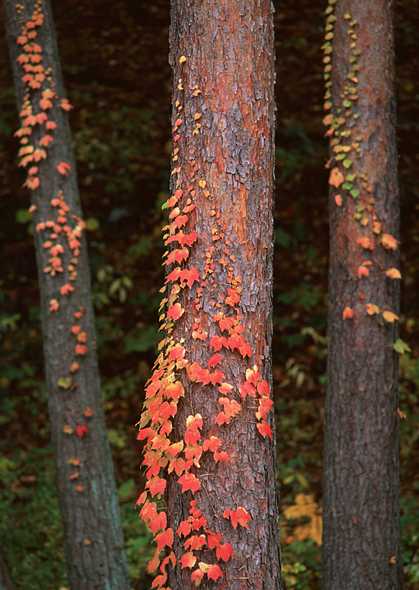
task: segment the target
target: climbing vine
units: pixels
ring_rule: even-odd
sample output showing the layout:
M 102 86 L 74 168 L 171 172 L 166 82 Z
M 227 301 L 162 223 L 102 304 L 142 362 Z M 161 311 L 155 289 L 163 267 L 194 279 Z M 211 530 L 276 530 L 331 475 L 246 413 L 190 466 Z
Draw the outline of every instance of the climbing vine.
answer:
M 173 125 L 172 180 L 173 192 L 162 208 L 169 210 L 168 223 L 163 229 L 163 239 L 167 248 L 163 264 L 167 270 L 160 311 L 160 328 L 164 335 L 158 347 L 158 356 L 145 389 L 145 401 L 139 424 L 138 440 L 144 441 L 145 490 L 138 499 L 141 517 L 154 535 L 156 546 L 155 554 L 148 567 L 150 573 L 156 573 L 152 588 L 168 590 L 168 568 L 177 566 L 190 570 L 191 582 L 198 587 L 204 579 L 215 582 L 224 576 L 223 565 L 234 557 L 234 547 L 225 540 L 221 532 L 209 527 L 207 516 L 200 507 L 199 499 L 201 488 L 201 461 L 204 456 L 210 458 L 223 470 L 236 459 L 226 446 L 223 433 L 234 421 L 239 419 L 246 404 L 254 409 L 254 426 L 262 439 L 272 437 L 269 415 L 273 405 L 269 384 L 262 376 L 261 368 L 254 364 L 255 352 L 249 342 L 240 305 L 243 289 L 243 278 L 235 269 L 236 258 L 232 250 L 232 240 L 228 236 L 227 222 L 214 202 L 210 207 L 208 235 L 200 237 L 195 228 L 199 202 L 213 200 L 210 182 L 196 169 L 192 179 L 180 174 L 185 123 L 185 103 L 192 111 L 191 141 L 202 133 L 204 116 L 200 109 L 201 89 L 188 81 L 188 58 L 182 54 L 177 61 L 183 74 L 175 83 L 175 115 Z M 191 413 L 186 419 L 180 440 L 174 438 L 173 422 L 191 386 L 199 385 L 201 394 L 216 401 L 218 412 L 211 421 L 205 421 L 199 412 Z M 182 494 L 189 494 L 189 514 L 175 530 L 169 527 L 165 499 L 169 478 L 175 478 Z M 219 518 L 229 523 L 232 528 L 248 528 L 252 518 L 249 507 L 234 504 L 234 498 L 229 498 L 219 510 Z M 175 337 L 177 329 L 189 313 L 193 314 L 191 336 L 203 362 L 193 361 L 184 339 Z M 235 355 L 242 360 L 242 375 L 240 385 L 230 383 L 227 377 L 228 361 L 226 353 Z M 204 258 L 192 265 L 194 247 L 202 238 L 207 245 Z M 174 549 L 175 536 L 181 541 L 183 552 L 176 556 Z M 215 271 L 222 273 L 223 281 L 214 279 Z
M 15 135 L 19 141 L 19 166 L 25 170 L 26 176 L 24 184 L 34 195 L 29 211 L 34 216 L 36 233 L 40 236 L 42 268 L 48 282 L 48 292 L 53 293 L 48 302 L 48 310 L 51 317 L 58 316 L 76 289 L 84 223 L 80 216 L 74 213 L 66 197 L 68 178 L 71 173 L 71 164 L 66 161 L 59 161 L 56 165 L 45 170 L 49 183 L 51 173 L 56 175 L 60 187 L 56 194 L 48 195 L 48 207 L 44 201 L 46 191 L 42 185 L 42 167 L 55 143 L 58 127 L 56 109 L 68 112 L 73 108 L 68 99 L 58 94 L 52 68 L 48 66 L 45 52 L 40 40 L 45 19 L 42 0 L 35 0 L 33 11 L 29 18 L 25 18 L 23 4 L 16 3 L 17 18 L 23 20 L 16 42 L 19 49 L 17 60 L 22 72 L 23 93 L 20 111 L 20 126 Z M 57 391 L 77 389 L 74 377 L 80 369 L 80 362 L 88 352 L 88 335 L 84 325 L 85 307 L 73 305 L 73 325 L 69 326 L 69 339 L 73 339 L 73 355 L 69 360 L 67 373 L 59 377 L 56 384 Z M 88 432 L 87 420 L 93 416 L 93 410 L 87 406 L 75 427 L 65 423 L 63 433 L 83 438 Z M 77 480 L 80 472 L 76 470 L 69 474 L 69 480 Z M 81 462 L 75 458 L 69 466 L 78 468 Z M 75 489 L 80 493 L 85 488 L 79 483 Z M 40 209 L 49 213 L 47 217 L 41 217 Z
M 350 215 L 357 227 L 355 239 L 356 252 L 355 265 L 353 269 L 354 277 L 362 281 L 367 281 L 370 276 L 381 274 L 389 281 L 402 279 L 398 268 L 391 266 L 383 268 L 373 253 L 378 247 L 389 253 L 394 252 L 398 249 L 398 240 L 387 231 L 377 211 L 373 185 L 362 165 L 362 158 L 366 149 L 363 145 L 363 131 L 359 123 L 360 118 L 359 99 L 359 61 L 361 54 L 358 44 L 357 22 L 348 11 L 343 14 L 342 29 L 339 33 L 346 36 L 345 48 L 347 69 L 346 76 L 338 98 L 333 90 L 333 42 L 336 32 L 336 10 L 339 0 L 329 0 L 326 10 L 326 21 L 323 54 L 325 89 L 324 107 L 326 114 L 323 121 L 327 130 L 325 135 L 329 138 L 331 155 L 326 167 L 330 169 L 329 184 L 332 188 L 331 195 L 337 208 L 342 216 Z M 394 311 L 370 301 L 365 301 L 361 300 L 361 306 L 353 301 L 342 302 L 342 320 L 353 320 L 357 314 L 377 317 L 390 324 L 398 321 L 399 317 Z

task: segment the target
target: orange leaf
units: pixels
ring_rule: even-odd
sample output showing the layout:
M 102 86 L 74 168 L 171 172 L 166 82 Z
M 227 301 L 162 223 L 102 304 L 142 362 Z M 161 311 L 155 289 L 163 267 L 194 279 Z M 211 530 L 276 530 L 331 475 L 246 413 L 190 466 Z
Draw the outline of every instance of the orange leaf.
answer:
M 361 265 L 358 269 L 357 272 L 357 276 L 360 278 L 369 276 L 369 269 L 365 266 Z
M 69 101 L 68 99 L 62 99 L 60 102 L 60 107 L 65 111 L 70 111 L 73 107 Z
M 344 320 L 351 319 L 354 317 L 354 311 L 349 307 L 345 307 L 343 311 L 342 316 Z
M 174 538 L 173 532 L 173 528 L 169 528 L 155 536 L 155 540 L 158 550 L 162 550 L 165 546 L 172 547 Z
M 197 569 L 192 572 L 191 576 L 191 580 L 195 585 L 196 586 L 200 586 L 201 583 L 204 576 L 204 572 L 197 568 Z
M 370 238 L 365 236 L 366 237 L 361 237 L 357 239 L 357 244 L 361 246 L 364 249 L 372 251 L 374 248 L 374 242 Z
M 375 315 L 380 313 L 380 309 L 377 305 L 369 303 L 369 304 L 366 305 L 367 314 L 371 316 Z
M 219 438 L 215 436 L 212 436 L 208 439 L 204 440 L 203 445 L 203 451 L 210 451 L 214 453 L 214 452 L 218 451 L 222 444 L 222 442 Z
M 331 170 L 329 180 L 329 184 L 334 187 L 337 188 L 344 182 L 344 177 L 343 175 L 337 167 L 336 167 Z
M 55 299 L 51 299 L 49 302 L 49 310 L 52 314 L 52 312 L 56 312 L 58 311 L 60 306 L 58 301 Z
M 260 396 L 269 396 L 270 392 L 270 387 L 269 383 L 265 380 L 261 380 L 258 384 L 257 386 L 257 390 Z
M 394 323 L 394 322 L 399 320 L 399 316 L 393 312 L 388 310 L 387 310 L 382 313 L 382 315 L 384 320 L 389 323 Z
M 147 486 L 150 491 L 150 492 L 153 497 L 157 495 L 163 494 L 165 490 L 167 485 L 167 481 L 165 479 L 157 477 L 153 477 L 147 484 Z
M 257 423 L 257 425 L 256 426 L 259 432 L 264 438 L 269 437 L 271 440 L 273 436 L 272 430 L 270 426 L 267 422 L 263 422 L 261 423 Z
M 188 539 L 184 542 L 184 544 L 185 548 L 193 550 L 201 550 L 207 544 L 207 540 L 205 535 L 203 534 L 199 534 L 201 535 L 193 535 Z
M 189 535 L 192 529 L 192 526 L 189 520 L 183 520 L 179 525 L 179 526 L 176 532 L 179 537 L 183 536 L 186 537 Z
M 217 353 L 213 355 L 212 355 L 208 361 L 208 367 L 211 368 L 212 368 L 219 364 L 223 358 L 223 357 L 221 354 Z
M 402 279 L 400 271 L 396 268 L 389 268 L 385 273 L 388 278 L 393 279 L 399 279 L 400 281 L 401 277 Z
M 383 234 L 381 238 L 381 243 L 384 248 L 390 250 L 396 250 L 398 246 L 398 241 L 390 234 Z
M 227 462 L 230 460 L 230 456 L 227 452 L 223 451 L 218 451 L 214 452 L 214 460 L 216 463 L 221 462 Z
M 223 573 L 220 567 L 216 564 L 214 564 L 209 567 L 207 571 L 207 575 L 209 579 L 216 581 L 220 578 L 223 577 Z
M 164 264 L 169 265 L 175 263 L 179 263 L 183 262 L 187 260 L 189 256 L 189 250 L 186 248 L 182 248 L 178 249 L 175 249 L 170 252 Z
M 194 474 L 190 473 L 186 473 L 178 479 L 178 483 L 180 484 L 182 489 L 182 493 L 183 493 L 189 490 L 193 493 L 198 492 L 201 488 L 201 484 L 198 478 Z
M 216 556 L 218 560 L 221 560 L 225 562 L 229 561 L 233 555 L 233 548 L 231 544 L 229 543 L 219 545 L 216 549 Z
M 187 552 L 182 555 L 180 562 L 182 569 L 187 568 L 192 568 L 195 564 L 197 560 L 196 556 L 191 552 Z
M 218 403 L 223 406 L 224 411 L 218 414 L 215 421 L 218 425 L 229 424 L 232 418 L 234 418 L 241 410 L 241 404 L 234 400 L 230 400 L 229 398 L 222 397 L 218 399 Z
M 62 161 L 57 164 L 56 168 L 59 173 L 64 176 L 68 176 L 70 169 L 71 171 L 71 166 L 69 163 Z
M 232 525 L 235 530 L 239 525 L 245 528 L 249 528 L 248 523 L 251 519 L 250 515 L 245 508 L 239 506 L 235 511 L 228 509 L 224 511 L 223 515 L 225 519 L 230 519 Z
M 168 318 L 173 320 L 175 321 L 179 319 L 183 314 L 184 313 L 184 309 L 182 307 L 179 303 L 176 303 L 170 307 L 167 312 L 167 314 Z

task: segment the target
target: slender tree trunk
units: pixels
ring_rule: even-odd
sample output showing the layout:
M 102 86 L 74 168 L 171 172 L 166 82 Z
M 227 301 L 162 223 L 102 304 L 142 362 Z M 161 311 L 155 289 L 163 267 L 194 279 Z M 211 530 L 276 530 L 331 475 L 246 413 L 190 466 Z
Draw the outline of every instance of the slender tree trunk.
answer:
M 17 133 L 21 144 L 19 165 L 27 172 L 26 186 L 31 190 L 36 252 L 40 287 L 45 362 L 52 435 L 56 456 L 59 498 L 65 529 L 65 544 L 70 583 L 72 590 L 113 589 L 123 590 L 129 587 L 111 455 L 106 433 L 97 363 L 94 322 L 86 244 L 84 236 L 70 132 L 66 112 L 72 107 L 65 98 L 50 3 L 46 0 L 5 0 L 6 28 L 22 126 Z
M 0 552 L 0 590 L 14 590 L 14 586 L 11 580 L 7 566 L 5 561 L 3 558 L 2 554 Z
M 330 205 L 329 353 L 326 410 L 324 505 L 324 590 L 397 590 L 401 583 L 401 560 L 399 542 L 399 467 L 398 362 L 393 345 L 397 336 L 400 273 L 398 267 L 399 204 L 395 131 L 395 106 L 393 82 L 393 43 L 392 2 L 385 0 L 336 0 L 328 6 L 324 60 L 327 85 L 325 122 L 331 142 Z
M 271 0 L 225 0 L 215 3 L 209 0 L 172 0 L 170 59 L 174 74 L 172 195 L 166 206 L 171 210 L 164 240 L 169 247 L 165 263 L 168 269 L 166 298 L 161 319 L 165 337 L 154 375 L 149 382 L 139 437 L 146 440 L 145 464 L 148 468 L 146 491 L 140 498 L 143 517 L 156 534 L 158 550 L 149 570 L 160 567 L 156 588 L 168 586 L 173 590 L 188 590 L 200 585 L 204 588 L 275 590 L 281 588 L 279 563 L 278 518 L 275 491 L 274 446 L 272 441 L 271 358 L 272 267 L 272 200 L 274 153 L 274 50 Z M 158 512 L 154 500 L 167 490 L 167 514 Z M 167 556 L 159 556 L 159 549 L 165 549 Z M 167 571 L 168 562 L 177 563 Z

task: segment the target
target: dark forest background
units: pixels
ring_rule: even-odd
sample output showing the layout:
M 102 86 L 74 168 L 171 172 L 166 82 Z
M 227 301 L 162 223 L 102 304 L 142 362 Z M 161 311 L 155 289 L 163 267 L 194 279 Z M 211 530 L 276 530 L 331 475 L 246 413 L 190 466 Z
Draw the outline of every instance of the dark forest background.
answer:
M 157 311 L 162 280 L 160 229 L 165 216 L 160 208 L 168 193 L 170 146 L 171 75 L 168 63 L 169 0 L 82 0 L 53 2 L 67 96 L 76 107 L 70 117 L 75 146 L 83 208 L 87 225 L 98 334 L 99 356 L 108 427 L 115 462 L 131 576 L 136 589 L 146 588 L 145 565 L 151 554 L 150 539 L 133 506 L 142 482 L 135 426 L 143 400 L 143 386 L 150 373 L 157 336 Z M 318 589 L 320 564 L 322 428 L 326 359 L 326 310 L 328 246 L 326 143 L 322 121 L 322 68 L 323 2 L 308 0 L 282 0 L 276 12 L 277 87 L 277 145 L 273 371 L 278 429 L 278 480 L 281 486 L 281 517 L 284 571 L 288 589 Z M 0 40 L 0 541 L 18 590 L 64 590 L 66 585 L 61 526 L 56 495 L 44 380 L 35 258 L 28 208 L 29 199 L 16 163 L 17 143 L 12 136 L 18 124 L 11 74 L 4 36 Z M 419 299 L 418 294 L 419 244 L 419 2 L 415 0 L 395 1 L 399 163 L 402 212 L 402 338 L 412 349 L 401 354 L 401 411 L 408 417 L 402 420 L 402 506 L 403 552 L 407 589 L 419 588 L 419 514 L 417 509 L 419 457 L 414 451 L 419 431 L 413 420 L 419 406 Z

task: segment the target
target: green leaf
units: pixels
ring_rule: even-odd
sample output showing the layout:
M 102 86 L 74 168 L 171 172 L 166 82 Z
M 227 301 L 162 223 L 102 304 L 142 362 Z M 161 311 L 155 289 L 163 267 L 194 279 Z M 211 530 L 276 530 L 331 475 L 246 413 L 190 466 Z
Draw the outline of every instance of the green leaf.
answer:
M 32 217 L 28 210 L 26 209 L 19 209 L 16 213 L 16 222 L 20 224 L 25 224 L 30 222 Z
M 148 326 L 134 332 L 134 334 L 130 335 L 125 338 L 124 345 L 125 352 L 144 352 L 153 349 L 159 338 L 158 333 L 154 326 Z
M 409 345 L 401 339 L 399 338 L 393 343 L 393 348 L 398 354 L 402 355 L 406 353 L 410 353 L 411 349 Z
M 353 163 L 351 159 L 346 158 L 343 162 L 343 167 L 347 169 L 351 167 Z
M 62 377 L 58 379 L 57 384 L 59 388 L 66 390 L 70 389 L 73 384 L 72 378 L 70 377 Z
M 351 196 L 354 198 L 358 198 L 360 193 L 359 189 L 355 188 L 353 188 L 350 192 Z
M 135 496 L 136 490 L 135 483 L 133 479 L 128 479 L 128 480 L 121 484 L 118 489 L 118 495 L 121 502 L 127 501 L 131 499 Z
M 93 217 L 86 219 L 85 223 L 86 225 L 86 229 L 90 231 L 94 231 L 98 229 L 99 227 L 99 221 L 95 218 L 91 218 Z

